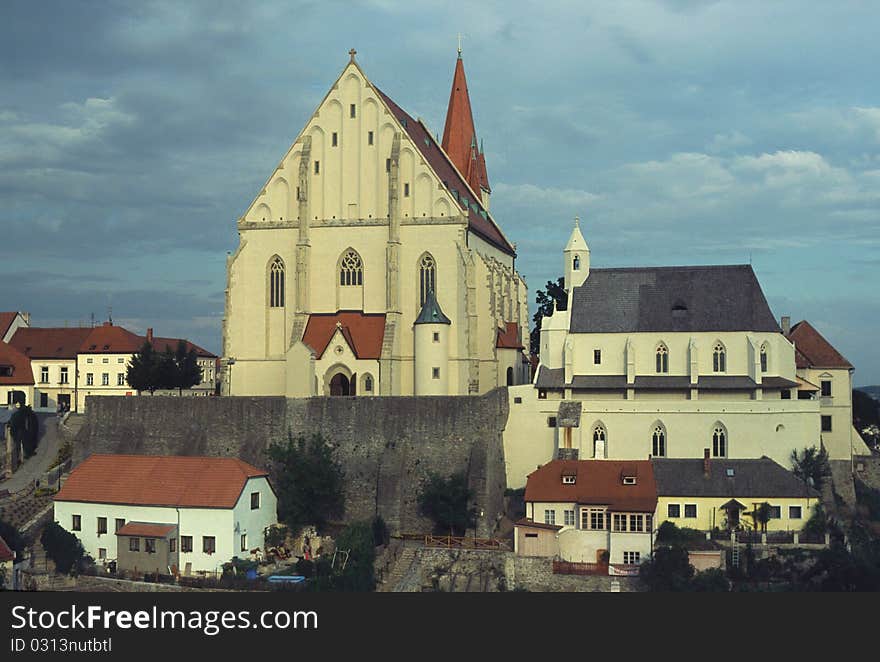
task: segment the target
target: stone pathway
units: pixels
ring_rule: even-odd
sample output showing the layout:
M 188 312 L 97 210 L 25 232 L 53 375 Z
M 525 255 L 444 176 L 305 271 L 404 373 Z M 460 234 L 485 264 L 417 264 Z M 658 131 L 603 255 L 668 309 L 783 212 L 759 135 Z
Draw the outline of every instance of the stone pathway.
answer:
M 393 568 L 386 581 L 377 588 L 377 592 L 397 592 L 399 586 L 413 564 L 417 555 L 418 547 L 414 545 L 406 544 L 402 550 L 400 555 L 396 561 Z
M 57 455 L 60 442 L 60 436 L 58 430 L 58 416 L 54 414 L 37 414 L 40 428 L 40 437 L 35 454 L 21 465 L 11 478 L 4 480 L 0 480 L 0 490 L 7 489 L 11 494 L 33 485 L 35 479 L 41 476 L 52 467 Z

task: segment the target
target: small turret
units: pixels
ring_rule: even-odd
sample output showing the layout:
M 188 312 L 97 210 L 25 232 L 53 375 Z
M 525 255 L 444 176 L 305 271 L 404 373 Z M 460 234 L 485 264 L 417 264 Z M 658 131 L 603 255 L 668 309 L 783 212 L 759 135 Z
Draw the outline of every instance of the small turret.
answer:
M 589 275 L 590 261 L 590 250 L 579 228 L 579 218 L 575 217 L 575 223 L 574 227 L 564 251 L 565 269 L 564 268 L 565 287 L 571 296 L 573 288 L 582 285 Z
M 414 360 L 414 395 L 449 395 L 448 355 L 451 320 L 443 313 L 432 290 L 428 290 L 425 302 L 414 324 Z

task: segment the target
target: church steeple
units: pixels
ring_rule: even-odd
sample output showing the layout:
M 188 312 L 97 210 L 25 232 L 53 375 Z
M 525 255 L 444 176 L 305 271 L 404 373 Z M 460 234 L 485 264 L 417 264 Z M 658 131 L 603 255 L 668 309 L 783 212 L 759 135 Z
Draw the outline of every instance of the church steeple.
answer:
M 565 268 L 564 272 L 565 278 L 565 287 L 571 296 L 573 288 L 582 285 L 589 275 L 590 261 L 590 250 L 579 228 L 579 218 L 576 217 L 574 227 L 564 251 Z
M 481 196 L 483 204 L 488 208 L 490 190 L 482 146 L 478 146 L 460 46 L 458 52 L 442 142 L 442 147 L 453 163 L 465 178 L 474 192 Z

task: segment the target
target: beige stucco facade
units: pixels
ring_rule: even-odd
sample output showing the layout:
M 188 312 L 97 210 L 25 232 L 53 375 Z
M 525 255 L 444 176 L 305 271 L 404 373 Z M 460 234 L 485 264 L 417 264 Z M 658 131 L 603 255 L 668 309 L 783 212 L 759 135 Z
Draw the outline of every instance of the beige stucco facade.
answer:
M 415 393 L 415 355 L 421 351 L 429 352 L 433 363 L 440 359 L 445 391 L 451 394 L 481 393 L 506 383 L 506 367 L 498 358 L 495 338 L 506 322 L 517 322 L 524 347 L 528 341 L 527 285 L 513 267 L 514 258 L 472 230 L 456 196 L 480 199 L 471 191 L 452 192 L 429 163 L 401 120 L 352 59 L 238 222 L 239 246 L 228 259 L 223 354 L 227 364 L 223 394 L 304 396 L 323 393 L 338 362 L 292 350 L 300 344 L 310 314 L 355 311 L 386 315 L 380 356 L 370 368 L 377 395 L 411 395 Z M 438 357 L 429 336 L 422 348 L 414 336 L 413 323 L 421 310 L 421 266 L 427 257 L 433 262 L 436 298 L 450 321 L 445 357 Z M 340 275 L 348 254 L 360 261 L 359 276 L 349 284 Z M 422 149 L 442 150 L 427 131 Z M 362 374 L 363 367 L 340 360 L 349 374 Z M 283 272 L 283 293 L 278 291 L 272 269 Z
M 852 423 L 852 370 L 840 368 L 800 368 L 797 375 L 820 388 L 817 394 L 820 416 L 824 418 L 821 431 L 821 440 L 831 459 L 851 460 L 852 454 L 871 454 L 869 449 Z M 822 395 L 823 381 L 827 384 L 826 389 L 827 395 Z
M 802 498 L 756 497 L 742 497 L 734 495 L 722 497 L 697 497 L 665 496 L 659 495 L 656 516 L 657 526 L 668 520 L 677 526 L 707 531 L 717 528 L 722 529 L 728 528 L 727 513 L 720 507 L 734 498 L 747 508 L 740 517 L 743 524 L 751 528 L 760 529 L 760 525 L 748 513 L 752 512 L 763 503 L 779 508 L 779 517 L 772 516 L 766 524 L 766 531 L 800 531 L 809 519 L 817 499 L 806 495 Z M 670 505 L 678 506 L 679 517 L 670 517 Z

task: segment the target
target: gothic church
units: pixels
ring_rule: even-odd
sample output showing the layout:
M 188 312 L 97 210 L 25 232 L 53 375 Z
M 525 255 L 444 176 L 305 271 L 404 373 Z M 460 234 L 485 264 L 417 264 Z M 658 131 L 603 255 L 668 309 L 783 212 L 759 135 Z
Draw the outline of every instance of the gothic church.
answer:
M 346 67 L 238 222 L 239 246 L 227 263 L 226 307 L 223 325 L 224 394 L 298 397 L 320 395 L 466 395 L 529 382 L 527 287 L 514 265 L 516 252 L 489 211 L 490 188 L 484 155 L 476 136 L 460 50 L 456 63 L 442 143 L 436 141 L 422 120 L 411 117 L 369 80 L 356 61 L 353 49 Z

